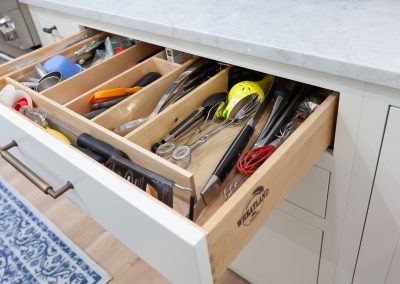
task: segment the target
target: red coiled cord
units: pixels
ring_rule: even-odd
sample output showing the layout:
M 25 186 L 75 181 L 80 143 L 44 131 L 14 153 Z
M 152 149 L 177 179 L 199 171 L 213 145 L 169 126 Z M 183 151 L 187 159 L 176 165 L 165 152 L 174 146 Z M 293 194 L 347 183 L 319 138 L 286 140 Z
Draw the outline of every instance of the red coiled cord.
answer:
M 240 174 L 247 176 L 249 176 L 253 174 L 257 169 L 265 160 L 269 158 L 276 149 L 275 145 L 269 145 L 260 147 L 252 149 L 247 152 L 243 153 L 238 160 L 236 164 L 236 166 Z

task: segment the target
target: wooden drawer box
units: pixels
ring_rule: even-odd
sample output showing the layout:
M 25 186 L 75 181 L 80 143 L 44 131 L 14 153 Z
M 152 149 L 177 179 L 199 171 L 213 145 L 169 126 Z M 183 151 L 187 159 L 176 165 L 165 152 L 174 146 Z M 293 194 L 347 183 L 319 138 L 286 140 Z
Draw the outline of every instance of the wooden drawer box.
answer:
M 0 145 L 5 145 L 14 140 L 19 144 L 11 150 L 21 161 L 56 188 L 70 181 L 74 187 L 65 194 L 86 211 L 90 216 L 171 281 L 175 283 L 209 283 L 218 279 L 265 221 L 308 171 L 333 140 L 337 109 L 338 95 L 332 92 L 318 108 L 240 188 L 226 203 L 219 199 L 210 206 L 196 223 L 185 217 L 187 210 L 187 196 L 177 194 L 174 210 L 170 208 L 72 147 L 55 138 L 18 113 L 0 104 L 0 128 L 2 132 Z M 101 64 L 71 78 L 78 86 L 73 96 L 66 88 L 68 80 L 52 88 L 57 89 L 57 95 L 51 96 L 49 90 L 40 94 L 18 84 L 14 73 L 1 80 L 1 86 L 10 83 L 28 92 L 38 106 L 51 115 L 67 122 L 80 132 L 86 132 L 124 151 L 133 162 L 159 173 L 183 186 L 198 189 L 208 176 L 239 129 L 235 128 L 229 129 L 224 138 L 216 136 L 192 157 L 198 161 L 185 170 L 149 151 L 152 144 L 160 139 L 170 129 L 199 106 L 206 97 L 218 91 L 226 91 L 228 70 L 223 70 L 186 96 L 135 130 L 122 137 L 108 130 L 117 124 L 149 113 L 156 102 L 169 85 L 190 64 L 179 65 L 166 62 L 160 53 L 136 65 L 131 64 L 123 69 L 107 73 Z M 85 99 L 96 90 L 119 86 L 128 86 L 148 70 L 158 70 L 163 76 L 131 97 L 92 120 L 85 119 L 79 114 L 86 111 Z M 257 207 L 257 216 L 250 224 L 242 225 L 240 221 L 256 189 L 261 189 L 265 197 L 262 206 Z M 90 78 L 102 74 L 102 81 L 93 86 L 80 87 Z M 213 157 L 206 157 L 206 152 L 213 148 Z M 149 44 L 150 54 L 154 51 Z

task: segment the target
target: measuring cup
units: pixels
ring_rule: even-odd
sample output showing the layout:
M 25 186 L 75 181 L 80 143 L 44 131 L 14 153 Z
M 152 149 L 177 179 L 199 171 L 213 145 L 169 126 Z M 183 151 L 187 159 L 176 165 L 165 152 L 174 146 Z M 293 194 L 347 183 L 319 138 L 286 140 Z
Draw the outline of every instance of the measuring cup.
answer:
M 62 80 L 62 75 L 60 72 L 56 71 L 48 73 L 45 69 L 42 64 L 36 64 L 35 69 L 38 74 L 40 78 L 35 88 L 36 91 L 39 92 L 43 91 L 55 85 Z

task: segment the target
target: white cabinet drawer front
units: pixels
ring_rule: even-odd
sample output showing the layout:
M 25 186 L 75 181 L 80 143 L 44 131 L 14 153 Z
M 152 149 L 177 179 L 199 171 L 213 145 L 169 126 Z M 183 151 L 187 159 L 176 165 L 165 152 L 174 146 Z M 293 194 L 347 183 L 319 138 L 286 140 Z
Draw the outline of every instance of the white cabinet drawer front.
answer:
M 36 27 L 43 46 L 46 46 L 55 42 L 60 39 L 67 37 L 79 31 L 80 29 L 78 24 L 62 19 L 54 17 L 40 13 L 34 13 L 34 19 L 37 26 Z M 45 28 L 51 28 L 56 27 L 51 33 L 47 33 L 42 30 Z
M 313 166 L 307 174 L 291 193 L 290 192 L 286 199 L 288 201 L 324 219 L 326 207 L 329 185 L 330 176 L 330 172 L 317 166 Z
M 204 232 L 174 212 L 169 208 L 158 202 L 100 165 L 50 135 L 13 111 L 0 104 L 0 139 L 1 147 L 14 139 L 19 145 L 10 151 L 37 174 L 56 188 L 65 184 L 67 180 L 73 184 L 74 188 L 65 194 L 75 202 L 100 224 L 123 242 L 131 249 L 168 278 L 173 279 L 175 283 L 187 283 L 186 279 L 192 278 L 194 283 L 204 283 L 211 282 L 211 271 L 209 265 L 207 246 Z
M 322 238 L 323 232 L 280 210 L 277 210 L 261 228 L 239 255 L 233 263 L 231 267 L 234 271 L 248 279 L 251 283 L 266 284 L 304 284 L 317 283 L 320 254 Z

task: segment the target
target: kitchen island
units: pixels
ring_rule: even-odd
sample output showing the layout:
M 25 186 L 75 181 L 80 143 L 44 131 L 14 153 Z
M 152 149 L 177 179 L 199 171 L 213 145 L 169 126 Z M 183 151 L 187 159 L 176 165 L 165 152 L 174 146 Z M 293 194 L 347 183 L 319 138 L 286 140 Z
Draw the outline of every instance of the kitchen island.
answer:
M 333 150 L 327 150 L 302 184 L 297 187 L 257 234 L 230 267 L 252 282 L 293 283 L 378 283 L 382 279 L 390 279 L 396 273 L 389 260 L 397 258 L 399 254 L 396 249 L 398 226 L 385 220 L 373 221 L 378 212 L 391 212 L 391 205 L 373 198 L 382 195 L 397 200 L 400 193 L 385 193 L 379 185 L 380 168 L 399 168 L 392 159 L 385 165 L 387 159 L 379 160 L 380 154 L 393 146 L 384 142 L 386 137 L 393 137 L 388 131 L 393 131 L 400 102 L 400 58 L 397 47 L 400 43 L 400 30 L 393 27 L 400 26 L 399 5 L 396 1 L 346 1 L 306 1 L 300 5 L 295 1 L 256 1 L 251 4 L 241 1 L 202 1 L 200 6 L 196 1 L 176 1 L 167 4 L 154 1 L 120 1 L 116 3 L 107 1 L 47 0 L 25 0 L 33 13 L 44 14 L 81 25 L 184 51 L 224 62 L 241 66 L 332 90 L 340 94 L 334 145 Z M 385 235 L 394 237 L 386 241 L 388 245 L 377 258 L 376 253 L 367 248 L 377 246 L 378 239 L 371 232 L 375 230 L 385 230 Z M 161 262 L 155 261 L 156 255 L 138 254 L 174 282 L 177 278 Z M 385 184 L 399 185 L 398 177 L 391 175 Z M 395 149 L 392 155 L 399 158 L 399 151 Z M 373 282 L 365 282 L 374 274 Z M 398 221 L 400 216 L 393 214 L 393 218 Z M 379 179 L 374 180 L 376 172 Z

